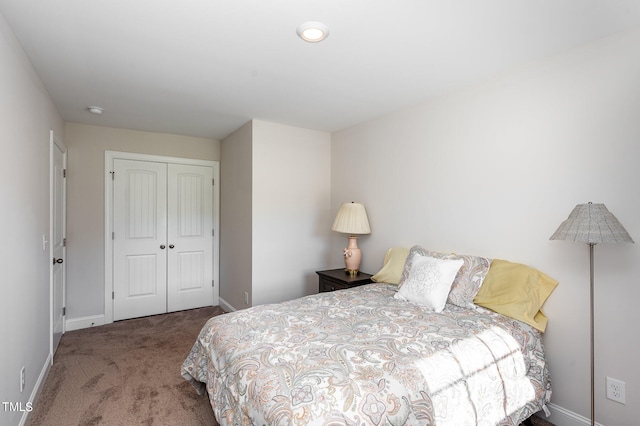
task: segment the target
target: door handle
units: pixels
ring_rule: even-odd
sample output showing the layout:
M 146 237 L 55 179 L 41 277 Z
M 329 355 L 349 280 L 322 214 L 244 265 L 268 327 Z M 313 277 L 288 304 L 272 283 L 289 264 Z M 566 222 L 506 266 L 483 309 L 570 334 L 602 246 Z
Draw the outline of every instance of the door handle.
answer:
M 161 246 L 160 244 L 160 249 L 163 249 L 164 250 L 166 246 L 163 244 Z
M 56 263 L 60 264 L 63 263 L 63 259 L 59 258 L 60 259 L 53 258 L 53 264 L 55 265 Z
M 173 249 L 175 246 L 172 244 L 170 244 L 169 247 L 171 249 Z

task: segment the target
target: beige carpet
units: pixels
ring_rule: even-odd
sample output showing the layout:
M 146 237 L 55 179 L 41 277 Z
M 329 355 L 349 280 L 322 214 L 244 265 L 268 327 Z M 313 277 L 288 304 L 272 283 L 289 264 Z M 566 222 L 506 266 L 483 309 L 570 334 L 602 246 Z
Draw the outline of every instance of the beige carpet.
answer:
M 117 322 L 103 326 L 69 332 L 63 336 L 54 359 L 54 364 L 31 414 L 28 424 L 60 426 L 69 425 L 217 425 L 207 398 L 199 396 L 195 391 L 180 375 L 181 364 L 189 352 L 202 326 L 207 319 L 223 312 L 218 306 Z
M 117 322 L 112 324 L 67 333 L 63 336 L 50 373 L 27 423 L 32 426 L 103 425 L 177 425 L 182 426 L 217 425 L 207 397 L 199 397 L 195 391 L 180 375 L 181 364 L 189 352 L 202 326 L 208 318 L 224 313 L 218 306 Z M 553 425 L 534 416 L 529 423 L 533 426 L 546 426 Z

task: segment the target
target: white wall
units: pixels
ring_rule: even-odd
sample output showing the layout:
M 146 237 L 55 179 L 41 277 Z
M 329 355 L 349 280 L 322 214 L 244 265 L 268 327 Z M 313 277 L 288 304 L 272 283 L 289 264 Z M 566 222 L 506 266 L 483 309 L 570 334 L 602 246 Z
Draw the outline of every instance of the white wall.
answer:
M 67 203 L 67 286 L 66 302 L 68 323 L 77 321 L 84 326 L 83 318 L 104 315 L 104 179 L 105 175 L 104 164 L 106 150 L 216 161 L 220 160 L 220 142 L 210 139 L 112 128 L 72 123 L 65 123 L 65 140 L 68 152 Z
M 596 420 L 609 426 L 636 424 L 640 416 L 640 375 L 636 308 L 640 295 L 640 194 L 636 186 L 640 180 L 640 29 L 542 61 L 479 86 L 469 88 L 334 134 L 332 144 L 332 207 L 335 212 L 342 201 L 357 201 L 365 203 L 373 233 L 360 239 L 364 271 L 375 272 L 380 266 L 387 247 L 421 244 L 433 249 L 488 256 L 530 264 L 556 278 L 561 283 L 544 307 L 550 323 L 544 338 L 553 381 L 553 405 L 586 417 L 590 416 L 589 375 L 589 269 L 587 245 L 547 240 L 576 204 L 591 201 L 605 203 L 639 244 L 600 245 L 596 246 Z M 626 381 L 627 405 L 621 405 L 605 399 L 605 375 Z M 343 237 L 332 237 L 334 252 L 344 245 Z M 334 267 L 342 262 L 336 255 Z
M 23 408 L 33 395 L 39 376 L 46 370 L 50 349 L 50 320 L 49 247 L 43 250 L 42 235 L 49 236 L 49 132 L 53 129 L 59 139 L 64 140 L 63 123 L 47 92 L 2 15 L 0 14 L 0 145 L 4 161 L 0 171 L 0 222 L 2 226 L 2 243 L 0 247 L 0 261 L 2 273 L 0 279 L 0 315 L 2 326 L 0 330 L 0 402 L 21 403 Z M 0 424 L 14 425 L 19 423 L 24 413 L 7 409 L 0 406 Z M 26 386 L 21 394 L 19 385 L 19 372 L 24 365 L 26 374 Z
M 327 267 L 328 236 L 330 225 L 330 162 L 331 134 L 263 121 L 253 120 L 222 141 L 221 181 L 221 300 L 233 309 L 292 299 L 317 292 L 318 281 L 315 271 Z M 249 293 L 249 304 L 245 303 L 244 292 Z
M 223 140 L 221 144 L 221 163 L 220 168 L 221 180 L 220 195 L 221 199 L 220 236 L 220 296 L 221 304 L 227 309 L 242 309 L 251 305 L 252 282 L 252 133 L 253 124 L 249 122 Z M 245 303 L 245 291 L 248 295 L 248 301 Z
M 318 278 L 314 271 L 324 269 L 328 250 L 328 238 L 331 224 L 330 201 L 330 161 L 331 137 L 329 133 L 261 121 L 253 120 L 253 195 L 252 199 L 253 211 L 253 301 L 255 305 L 292 299 L 318 292 Z

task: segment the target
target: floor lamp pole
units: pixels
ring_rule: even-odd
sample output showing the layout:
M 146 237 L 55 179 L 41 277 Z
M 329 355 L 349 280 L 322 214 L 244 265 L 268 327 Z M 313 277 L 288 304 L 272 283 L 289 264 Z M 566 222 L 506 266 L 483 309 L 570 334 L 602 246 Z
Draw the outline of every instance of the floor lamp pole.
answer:
M 590 263 L 590 352 L 591 360 L 590 358 L 591 368 L 591 425 L 595 426 L 595 391 L 594 356 L 594 249 L 595 243 L 588 243 L 589 247 Z

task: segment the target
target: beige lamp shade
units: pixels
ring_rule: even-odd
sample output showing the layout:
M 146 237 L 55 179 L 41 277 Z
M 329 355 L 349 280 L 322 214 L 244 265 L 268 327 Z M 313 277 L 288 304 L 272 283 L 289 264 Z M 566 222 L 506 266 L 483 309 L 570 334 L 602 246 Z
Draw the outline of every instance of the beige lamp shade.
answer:
M 349 234 L 370 234 L 371 231 L 364 204 L 351 202 L 352 203 L 343 203 L 337 213 L 331 229 L 334 231 Z

